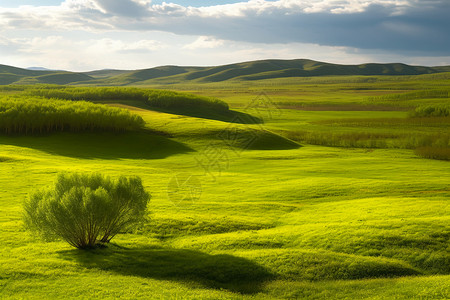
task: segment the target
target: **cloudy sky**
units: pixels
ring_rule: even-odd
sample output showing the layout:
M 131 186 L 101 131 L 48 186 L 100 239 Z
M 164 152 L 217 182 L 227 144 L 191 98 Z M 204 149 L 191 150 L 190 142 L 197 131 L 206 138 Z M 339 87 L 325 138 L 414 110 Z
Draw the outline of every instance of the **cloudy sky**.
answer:
M 138 69 L 164 65 L 189 65 L 206 66 L 269 58 L 279 58 L 283 59 L 304 58 L 337 63 L 352 64 L 368 62 L 400 62 L 418 65 L 450 65 L 450 0 L 257 0 L 243 1 L 169 0 L 163 1 L 133 0 L 0 0 L 0 64 L 28 67 L 34 66 L 79 71 L 109 68 L 124 69 Z

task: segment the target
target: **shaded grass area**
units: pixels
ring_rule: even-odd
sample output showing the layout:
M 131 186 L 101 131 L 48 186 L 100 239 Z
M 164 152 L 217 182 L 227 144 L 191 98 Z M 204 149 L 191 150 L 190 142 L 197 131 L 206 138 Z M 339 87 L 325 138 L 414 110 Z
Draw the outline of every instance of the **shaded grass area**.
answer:
M 232 110 L 225 111 L 221 112 L 216 112 L 213 110 L 205 110 L 193 108 L 183 109 L 178 111 L 173 109 L 169 109 L 157 108 L 150 106 L 147 108 L 160 112 L 167 113 L 192 117 L 202 118 L 232 123 L 247 124 L 259 124 L 264 123 L 262 119 L 243 112 Z
M 421 272 L 403 262 L 384 258 L 377 258 L 364 256 L 341 254 L 336 252 L 311 250 L 283 249 L 274 249 L 272 250 L 254 250 L 246 252 L 240 252 L 239 255 L 250 258 L 269 268 L 273 273 L 278 274 L 280 278 L 291 280 L 309 280 L 313 281 L 326 280 L 331 280 L 377 278 L 395 277 L 417 275 Z
M 273 275 L 264 268 L 250 260 L 244 258 L 226 254 L 211 255 L 197 251 L 191 250 L 163 248 L 148 249 L 123 249 L 115 247 L 108 249 L 81 252 L 74 250 L 60 252 L 61 257 L 68 260 L 74 260 L 87 268 L 92 268 L 120 274 L 127 276 L 134 276 L 164 280 L 172 280 L 184 282 L 195 282 L 208 288 L 225 289 L 235 292 L 247 294 L 259 292 L 264 281 L 271 279 Z
M 143 132 L 123 133 L 57 133 L 50 135 L 43 136 L 25 137 L 18 136 L 14 137 L 9 136 L 0 138 L 0 145 L 11 145 L 39 150 L 50 154 L 87 159 L 119 159 L 123 158 L 132 159 L 161 159 L 172 155 L 194 151 L 188 146 L 164 136 L 149 132 L 141 131 Z
M 275 227 L 275 225 L 266 222 L 264 223 L 260 220 L 250 220 L 247 218 L 238 218 L 212 216 L 195 216 L 191 214 L 187 216 L 180 215 L 176 218 L 169 216 L 152 216 L 152 219 L 142 228 L 140 232 L 162 240 L 174 237 L 207 234 L 219 234 L 229 232 L 259 230 Z

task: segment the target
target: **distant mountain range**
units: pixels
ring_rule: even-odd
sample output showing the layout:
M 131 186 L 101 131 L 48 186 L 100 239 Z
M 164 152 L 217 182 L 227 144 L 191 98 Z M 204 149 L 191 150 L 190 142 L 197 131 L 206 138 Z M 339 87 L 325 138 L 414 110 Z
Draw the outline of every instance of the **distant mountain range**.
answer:
M 327 63 L 304 59 L 294 60 L 263 60 L 209 67 L 162 66 L 148 69 L 134 70 L 100 70 L 88 72 L 78 72 L 58 71 L 37 67 L 23 69 L 5 65 L 0 65 L 0 85 L 15 84 L 55 84 L 120 86 L 135 85 L 169 84 L 193 82 L 198 83 L 219 82 L 231 80 L 249 81 L 253 80 L 294 77 L 353 75 L 417 75 L 444 72 L 450 72 L 450 66 L 429 67 L 421 66 L 414 66 L 398 63 L 379 64 L 373 63 L 354 65 L 344 65 Z
M 43 71 L 54 71 L 56 70 L 49 69 L 42 67 L 28 67 L 27 70 Z

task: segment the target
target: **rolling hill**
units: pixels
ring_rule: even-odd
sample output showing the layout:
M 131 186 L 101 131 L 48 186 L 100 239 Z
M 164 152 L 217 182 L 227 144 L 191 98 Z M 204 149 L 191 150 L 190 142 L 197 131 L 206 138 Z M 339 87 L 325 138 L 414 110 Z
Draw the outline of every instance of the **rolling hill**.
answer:
M 219 66 L 205 67 L 161 66 L 153 68 L 137 70 L 102 70 L 78 73 L 62 71 L 29 70 L 4 65 L 0 65 L 0 84 L 33 84 L 37 83 L 54 84 L 73 84 L 88 85 L 111 86 L 170 84 L 185 82 L 194 82 L 198 83 L 219 82 L 230 80 L 254 80 L 293 77 L 356 75 L 364 76 L 381 75 L 417 75 L 444 72 L 450 72 L 450 66 L 429 67 L 421 66 L 413 66 L 400 63 L 394 63 L 382 64 L 372 63 L 356 65 L 344 65 L 321 62 L 305 59 L 298 59 L 294 60 L 262 60 L 238 63 Z
M 82 82 L 94 80 L 94 78 L 86 74 L 82 73 L 70 72 L 64 71 L 42 70 L 36 70 L 36 68 L 30 69 L 25 69 L 4 65 L 0 65 L 0 85 L 13 84 L 71 84 L 77 82 Z

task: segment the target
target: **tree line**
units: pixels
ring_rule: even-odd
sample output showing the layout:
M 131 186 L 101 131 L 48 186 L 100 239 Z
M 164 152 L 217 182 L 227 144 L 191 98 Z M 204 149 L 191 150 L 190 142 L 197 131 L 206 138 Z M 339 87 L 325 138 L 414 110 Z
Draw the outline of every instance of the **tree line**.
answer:
M 450 104 L 435 104 L 431 105 L 424 105 L 416 107 L 414 111 L 411 113 L 411 117 L 450 117 Z
M 179 112 L 185 110 L 212 110 L 222 112 L 229 110 L 228 104 L 220 100 L 215 98 L 199 96 L 190 94 L 164 90 L 158 90 L 131 88 L 115 87 L 50 87 L 35 88 L 28 93 L 32 95 L 47 98 L 53 98 L 71 100 L 102 101 L 138 101 L 146 104 L 154 108 Z
M 133 114 L 127 110 L 83 101 L 68 101 L 52 99 L 10 97 L 0 99 L 0 132 L 8 134 L 25 134 L 48 133 L 58 131 L 69 131 L 73 132 L 88 131 L 120 131 L 135 130 L 144 126 L 145 122 L 140 116 Z
M 450 98 L 450 90 L 446 89 L 433 89 L 431 90 L 426 90 L 416 91 L 404 93 L 390 94 L 370 97 L 366 98 L 370 101 L 383 101 L 398 100 L 396 101 L 403 100 L 425 99 L 444 98 Z

